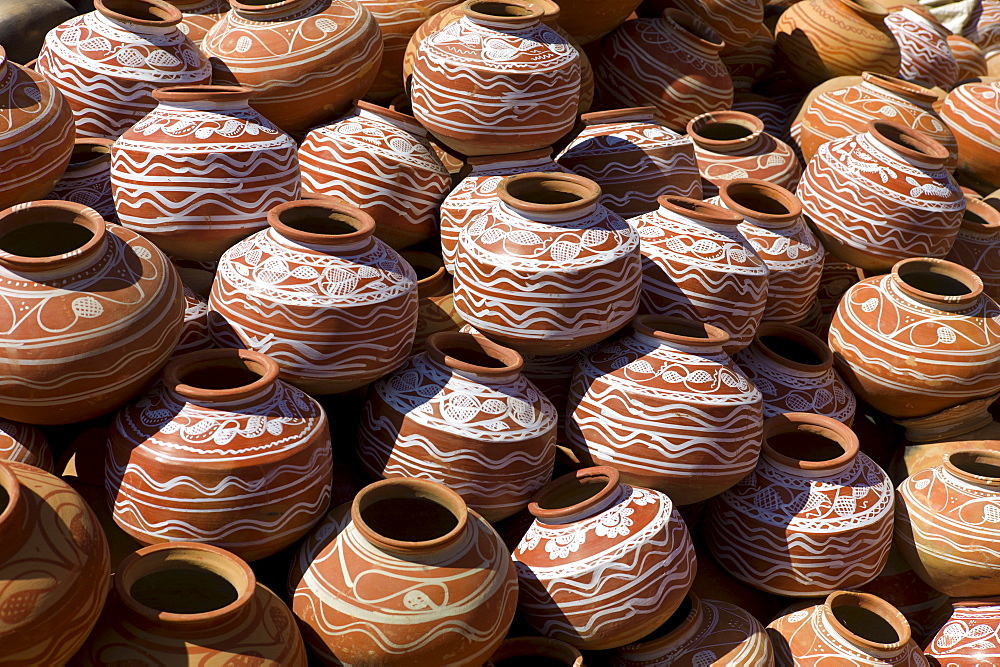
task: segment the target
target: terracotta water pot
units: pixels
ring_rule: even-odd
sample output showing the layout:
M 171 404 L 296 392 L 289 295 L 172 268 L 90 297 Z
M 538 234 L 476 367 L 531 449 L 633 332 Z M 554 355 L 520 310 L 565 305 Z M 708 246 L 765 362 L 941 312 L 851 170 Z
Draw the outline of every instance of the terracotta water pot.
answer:
M 960 35 L 949 35 L 945 38 L 957 65 L 957 70 L 954 82 L 960 82 L 974 78 L 988 76 L 988 65 L 982 52 L 974 42 Z
M 181 282 L 169 261 L 151 242 L 125 228 L 108 224 L 91 209 L 68 201 L 42 200 L 0 211 L 0 283 L 9 291 L 4 303 L 7 321 L 0 336 L 0 379 L 0 417 L 31 423 L 52 424 L 73 423 L 103 415 L 133 397 L 154 377 L 169 357 L 181 334 L 184 306 Z
M 901 59 L 899 78 L 929 87 L 938 86 L 948 91 L 958 80 L 958 65 L 946 38 L 950 31 L 935 20 L 926 16 L 917 9 L 904 5 L 890 12 L 885 22 L 900 47 Z
M 491 339 L 523 353 L 549 355 L 573 352 L 598 342 L 625 326 L 637 311 L 642 278 L 638 235 L 624 220 L 599 204 L 600 188 L 589 179 L 569 174 L 535 172 L 507 177 L 497 186 L 498 203 L 460 232 L 453 272 L 455 279 L 455 305 L 463 320 Z
M 873 595 L 851 591 L 837 591 L 828 595 L 821 604 L 803 602 L 786 609 L 781 616 L 768 626 L 767 631 L 775 652 L 777 667 L 817 667 L 830 664 L 846 667 L 859 667 L 896 665 L 910 667 L 927 667 L 928 663 L 911 637 L 911 631 L 907 620 L 900 611 L 887 602 Z
M 866 279 L 851 287 L 842 299 L 831 324 L 829 343 L 835 355 L 836 365 L 857 396 L 883 413 L 899 418 L 922 417 L 996 392 L 1000 368 L 1000 306 L 984 294 L 981 280 L 968 269 L 944 260 L 910 259 L 897 263 L 890 274 Z
M 944 257 L 949 253 L 960 225 L 965 205 L 965 197 L 945 167 L 949 153 L 941 144 L 920 132 L 891 121 L 870 121 L 865 132 L 831 141 L 821 146 L 806 168 L 797 190 L 803 209 L 827 250 L 842 261 L 870 271 L 887 271 L 898 261 L 914 257 Z
M 947 453 L 941 465 L 915 473 L 899 485 L 895 532 L 896 544 L 909 564 L 921 579 L 935 589 L 951 597 L 980 597 L 1000 594 L 1000 551 L 996 548 L 1000 533 L 995 524 L 1000 520 L 1000 451 L 966 449 Z
M 115 141 L 112 150 L 111 183 L 115 204 L 121 224 L 144 235 L 173 257 L 199 261 L 215 261 L 230 247 L 253 232 L 266 227 L 269 209 L 300 197 L 299 165 L 294 140 L 249 105 L 252 90 L 238 86 L 186 86 L 163 88 L 152 93 L 159 105 Z
M 349 204 L 364 209 L 376 222 L 376 236 L 398 250 L 428 239 L 434 234 L 437 224 L 437 211 L 452 185 L 451 177 L 427 141 L 427 132 L 412 116 L 359 100 L 357 104 L 345 117 L 310 130 L 299 152 L 303 188 L 309 192 L 337 197 Z
M 279 380 L 277 363 L 262 354 L 248 350 L 218 349 L 189 353 L 173 360 L 165 368 L 160 383 L 118 412 L 109 439 L 105 482 L 116 523 L 142 545 L 173 541 L 204 542 L 227 549 L 247 561 L 256 560 L 280 551 L 305 535 L 325 513 L 330 503 L 332 459 L 329 426 L 323 409 L 304 392 Z
M 690 588 L 696 568 L 694 552 L 688 530 L 669 498 L 661 493 L 619 483 L 618 472 L 605 466 L 580 470 L 554 480 L 537 494 L 528 510 L 536 518 L 512 554 L 520 587 L 519 612 L 535 630 L 585 650 L 612 648 L 638 640 L 664 623 L 681 605 Z
M 92 208 L 105 220 L 111 222 L 118 222 L 110 181 L 111 156 L 113 141 L 107 138 L 80 138 L 75 140 L 69 163 L 58 182 L 49 194 L 49 198 L 74 202 Z
M 116 138 L 157 106 L 151 91 L 164 86 L 209 84 L 212 77 L 211 65 L 199 49 L 178 27 L 182 19 L 181 11 L 162 0 L 94 0 L 95 11 L 72 18 L 50 31 L 35 67 L 41 75 L 64 94 L 75 118 L 76 136 Z
M 44 433 L 40 428 L 32 425 L 4 420 L 0 420 L 0 460 L 21 463 L 55 474 L 55 469 L 52 453 Z
M 212 63 L 214 84 L 245 86 L 254 92 L 252 106 L 289 134 L 304 134 L 307 129 L 346 112 L 353 101 L 363 96 L 379 72 L 383 42 L 378 25 L 369 11 L 358 0 L 283 0 L 264 2 L 231 0 L 231 9 L 207 33 L 200 47 Z
M 643 267 L 643 279 L 639 311 L 648 314 L 681 317 L 707 323 L 722 329 L 730 338 L 723 348 L 730 356 L 750 344 L 762 317 L 767 299 L 769 269 L 738 228 L 744 218 L 739 213 L 705 202 L 679 197 L 660 197 L 660 209 L 629 221 L 639 233 Z
M 937 665 L 953 665 L 960 666 L 989 665 L 1000 660 L 1000 599 L 994 597 L 990 598 L 951 600 L 943 617 L 943 622 L 924 647 L 924 654 Z
M 210 327 L 214 341 L 227 348 L 244 346 L 272 357 L 280 365 L 282 378 L 312 394 L 345 392 L 362 386 L 400 366 L 409 355 L 417 322 L 417 278 L 413 269 L 388 245 L 373 236 L 375 224 L 372 218 L 359 209 L 328 199 L 313 198 L 281 204 L 268 212 L 269 229 L 258 232 L 229 249 L 221 259 L 210 299 Z
M 83 498 L 62 480 L 33 466 L 0 460 L 0 607 L 3 619 L 0 644 L 4 664 L 14 667 L 65 664 L 82 644 L 96 623 L 108 591 L 110 569 L 108 543 L 96 517 Z
M 893 488 L 886 473 L 860 451 L 857 436 L 845 425 L 831 418 L 808 413 L 788 413 L 765 420 L 761 459 L 755 471 L 725 493 L 711 500 L 706 526 L 707 543 L 714 557 L 729 573 L 752 586 L 771 593 L 793 597 L 809 597 L 860 586 L 874 579 L 885 565 L 892 541 L 893 515 Z
M 667 493 L 676 504 L 686 505 L 708 499 L 732 486 L 754 469 L 760 450 L 762 403 L 760 393 L 722 349 L 728 337 L 721 329 L 692 320 L 642 315 L 633 320 L 631 335 L 594 347 L 579 357 L 568 400 L 566 433 L 570 447 L 582 462 L 614 467 L 625 482 Z
M 900 48 L 885 22 L 888 11 L 872 0 L 806 0 L 793 5 L 781 15 L 775 27 L 775 41 L 778 57 L 777 62 L 790 74 L 807 86 L 812 87 L 837 76 L 858 75 L 867 70 L 891 76 L 897 76 L 901 61 Z
M 207 33 L 230 9 L 230 3 L 226 0 L 167 0 L 168 4 L 175 6 L 182 12 L 182 22 L 178 25 L 178 29 L 187 36 L 195 45 L 200 47 Z
M 74 138 L 73 116 L 69 105 L 57 87 L 34 71 L 11 62 L 0 46 L 0 109 L 5 110 L 0 116 L 0 169 L 4 173 L 0 184 L 0 209 L 45 197 L 57 184 L 73 154 Z
M 820 306 L 825 324 L 825 328 L 829 330 L 829 324 L 842 298 L 850 288 L 860 280 L 858 269 L 851 265 L 841 261 L 827 252 L 824 256 L 823 269 L 817 294 L 816 299 Z M 827 336 L 821 336 L 824 340 Z
M 1000 148 L 989 139 L 1000 131 L 1000 82 L 965 83 L 950 91 L 940 108 L 941 118 L 955 135 L 959 152 L 958 173 L 966 179 L 973 188 L 984 194 L 991 192 L 1000 186 Z
M 416 332 L 411 350 L 411 355 L 422 352 L 427 338 L 436 332 L 458 331 L 464 323 L 455 309 L 454 302 L 452 278 L 446 272 L 441 258 L 430 253 L 418 251 L 406 251 L 400 254 L 405 261 L 413 267 L 418 279 L 417 283 L 418 297 L 418 317 Z
M 443 144 L 465 155 L 487 155 L 528 151 L 549 146 L 572 129 L 579 104 L 581 87 L 580 55 L 569 42 L 540 21 L 543 14 L 541 9 L 523 0 L 468 0 L 462 5 L 463 17 L 422 40 L 417 50 L 411 82 L 412 114 Z M 516 97 L 518 105 L 509 104 Z
M 982 201 L 967 197 L 961 225 L 956 236 L 955 243 L 946 259 L 972 270 L 983 281 L 983 290 L 986 295 L 995 300 L 1000 299 L 1000 210 Z
M 358 455 L 363 467 L 372 478 L 421 478 L 436 481 L 457 492 L 471 509 L 493 524 L 525 508 L 534 494 L 551 479 L 556 442 L 556 411 L 551 402 L 521 375 L 521 355 L 479 336 L 466 333 L 437 333 L 426 340 L 426 351 L 410 359 L 406 365 L 372 384 L 358 431 Z
M 995 0 L 981 0 L 972 7 L 969 16 L 961 32 L 962 35 L 976 44 L 984 54 L 988 54 L 1000 45 L 1000 3 Z
M 367 486 L 351 502 L 332 511 L 304 542 L 293 564 L 289 579 L 294 609 L 308 647 L 325 663 L 400 665 L 481 665 L 499 647 L 512 621 L 518 597 L 517 577 L 511 557 L 500 537 L 482 517 L 469 510 L 458 494 L 440 484 L 419 479 L 390 479 Z
M 701 199 L 702 189 L 692 141 L 659 124 L 654 117 L 655 107 L 636 108 L 593 112 L 582 116 L 583 129 L 556 158 L 560 165 L 572 172 L 594 180 L 602 189 L 601 204 L 625 218 L 641 215 L 657 209 L 657 197 L 669 195 Z

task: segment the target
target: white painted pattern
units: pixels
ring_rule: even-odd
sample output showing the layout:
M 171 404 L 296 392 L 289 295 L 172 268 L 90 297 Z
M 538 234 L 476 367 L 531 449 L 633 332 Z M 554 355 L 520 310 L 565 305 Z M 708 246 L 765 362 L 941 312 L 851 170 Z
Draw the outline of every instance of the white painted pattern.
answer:
M 946 39 L 947 29 L 937 25 L 919 13 L 904 6 L 890 13 L 884 22 L 900 46 L 901 58 L 899 78 L 929 87 L 938 86 L 946 90 L 950 89 L 957 80 L 958 66 Z

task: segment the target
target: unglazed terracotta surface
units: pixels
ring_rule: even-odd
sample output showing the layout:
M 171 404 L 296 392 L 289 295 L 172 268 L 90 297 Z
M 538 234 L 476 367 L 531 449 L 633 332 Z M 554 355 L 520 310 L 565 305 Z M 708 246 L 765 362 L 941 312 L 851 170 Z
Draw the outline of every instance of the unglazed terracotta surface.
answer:
M 183 354 L 215 347 L 210 335 L 208 322 L 209 306 L 206 299 L 185 285 L 184 290 L 185 310 L 181 336 L 175 348 L 172 356 L 176 357 Z
M 968 197 L 966 201 L 966 209 L 952 249 L 946 259 L 971 269 L 982 281 L 984 294 L 995 300 L 1000 299 L 1000 211 L 988 204 Z
M 989 139 L 1000 131 L 1000 82 L 982 83 L 973 82 L 958 86 L 948 94 L 940 109 L 941 117 L 955 135 L 959 151 L 959 172 L 974 180 L 979 189 L 985 194 L 1000 186 L 1000 148 Z
M 924 649 L 925 654 L 938 664 L 964 666 L 988 665 L 1000 661 L 1000 598 L 967 599 L 951 600 L 949 609 L 936 633 L 927 643 Z
M 418 319 L 411 354 L 416 354 L 423 351 L 425 342 L 429 336 L 440 331 L 457 331 L 465 324 L 455 309 L 452 278 L 445 270 L 441 258 L 433 254 L 419 251 L 406 251 L 400 254 L 405 261 L 413 267 L 417 275 L 418 305 Z
M 946 41 L 957 63 L 957 72 L 954 81 L 959 82 L 978 77 L 984 77 L 988 75 L 988 65 L 982 52 L 974 42 L 960 35 L 948 35 Z
M 231 7 L 228 0 L 167 0 L 168 3 L 178 8 L 182 13 L 182 22 L 178 25 L 178 29 L 187 36 L 196 46 L 200 46 L 209 29 L 214 26 Z
M 958 65 L 947 40 L 948 30 L 932 19 L 924 16 L 920 11 L 903 6 L 891 11 L 885 22 L 899 45 L 901 54 L 899 78 L 929 87 L 938 86 L 946 90 L 951 88 L 958 80 Z
M 55 474 L 53 456 L 43 431 L 36 426 L 4 420 L 0 420 L 0 460 L 17 462 L 36 467 L 47 472 Z

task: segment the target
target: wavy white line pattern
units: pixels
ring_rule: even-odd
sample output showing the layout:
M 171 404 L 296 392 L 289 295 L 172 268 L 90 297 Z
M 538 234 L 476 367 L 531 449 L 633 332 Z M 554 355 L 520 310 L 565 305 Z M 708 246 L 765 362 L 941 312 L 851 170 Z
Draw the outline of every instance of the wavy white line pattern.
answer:
M 885 20 L 886 25 L 892 33 L 900 47 L 901 59 L 899 78 L 929 87 L 937 86 L 948 91 L 958 79 L 958 65 L 946 39 L 949 30 L 936 24 L 916 11 L 903 6 L 896 11 L 892 11 Z
M 310 130 L 299 151 L 303 189 L 309 192 L 334 196 L 362 209 L 376 220 L 376 236 L 398 249 L 424 241 L 433 235 L 437 221 L 437 210 L 452 186 L 452 178 L 427 141 L 427 132 L 412 117 L 364 103 L 339 120 Z
M 1000 149 L 990 139 L 1000 133 L 1000 81 L 988 84 L 971 83 L 958 86 L 947 95 L 940 109 L 941 118 L 955 135 L 959 152 L 959 171 L 987 184 L 988 189 L 1000 186 Z
M 543 635 L 586 649 L 612 648 L 641 638 L 666 621 L 681 603 L 692 585 L 696 568 L 695 555 L 688 530 L 670 499 L 662 493 L 621 484 L 607 501 L 575 517 L 543 522 L 536 518 L 512 554 L 520 585 L 519 610 L 527 622 Z
M 759 119 L 764 123 L 765 131 L 773 136 L 778 137 L 795 151 L 800 164 L 804 164 L 796 144 L 787 137 L 790 114 L 794 110 L 783 104 L 781 100 L 777 100 L 754 94 L 741 92 L 737 89 L 731 109 L 751 114 Z
M 414 557 L 380 550 L 363 538 L 351 520 L 349 503 L 331 512 L 305 540 L 293 564 L 289 580 L 293 611 L 306 631 L 305 640 L 314 653 L 329 664 L 392 663 L 482 665 L 501 642 L 512 621 L 518 597 L 518 581 L 506 546 L 485 520 L 470 511 L 466 530 L 453 545 Z
M 599 112 L 600 118 L 584 119 L 585 127 L 555 159 L 559 164 L 570 171 L 595 181 L 602 189 L 601 204 L 625 218 L 641 215 L 657 209 L 657 198 L 665 194 L 702 199 L 702 191 L 693 144 L 689 138 L 673 132 L 656 121 L 651 108 L 647 110 L 630 110 L 619 113 Z
M 965 198 L 955 181 L 941 163 L 928 156 L 926 160 L 904 156 L 870 132 L 834 140 L 822 145 L 808 165 L 797 190 L 803 209 L 831 253 L 843 261 L 871 270 L 888 270 L 898 261 L 913 257 L 945 257 L 951 249 L 965 209 Z
M 968 401 L 993 395 L 1000 380 L 1000 307 L 985 295 L 964 307 L 947 311 L 932 303 L 924 303 L 903 293 L 896 283 L 898 279 L 891 274 L 867 279 L 851 287 L 841 301 L 830 327 L 829 343 L 837 358 L 837 367 L 859 397 L 883 412 L 899 417 L 925 416 Z
M 463 320 L 490 338 L 519 351 L 546 355 L 573 352 L 600 341 L 627 324 L 637 312 L 642 277 L 638 235 L 628 223 L 599 204 L 590 210 L 576 213 L 574 219 L 546 222 L 533 221 L 499 201 L 460 232 L 453 272 L 455 279 L 455 305 Z
M 784 596 L 807 597 L 858 587 L 875 578 L 885 565 L 892 542 L 894 493 L 891 482 L 883 470 L 862 452 L 839 469 L 821 476 L 779 467 L 763 455 L 754 472 L 711 502 L 705 524 L 707 542 L 713 556 L 728 573 L 760 590 Z
M 311 393 L 335 393 L 367 384 L 404 363 L 411 348 L 417 320 L 417 278 L 413 268 L 385 243 L 371 236 L 350 247 L 337 247 L 334 235 L 329 246 L 303 246 L 284 237 L 271 228 L 254 234 L 228 250 L 222 257 L 209 300 L 211 310 L 209 320 L 212 337 L 219 346 L 246 347 L 273 357 L 281 368 L 282 378 Z
M 229 0 L 181 0 L 170 3 L 182 11 L 183 21 L 176 27 L 183 33 L 197 46 L 200 46 L 207 33 L 230 9 Z
M 763 24 L 764 14 L 764 0 L 675 0 L 666 4 L 698 17 L 709 25 L 724 41 L 727 50 L 739 50 L 752 40 L 758 29 Z
M 699 142 L 697 135 L 693 136 L 694 149 L 702 182 L 702 191 L 705 199 L 717 196 L 721 184 L 734 179 L 751 178 L 764 180 L 793 191 L 802 174 L 802 167 L 791 147 L 766 132 L 755 132 L 743 138 L 732 142 L 730 146 L 716 148 L 708 144 Z
M 48 199 L 58 199 L 78 203 L 95 210 L 108 222 L 118 222 L 116 211 L 111 188 L 110 175 L 111 162 L 109 154 L 99 158 L 78 164 L 71 161 L 59 181 L 48 195 Z
M 176 357 L 186 353 L 215 347 L 209 332 L 208 318 L 209 308 L 207 300 L 203 298 L 185 285 L 183 289 L 184 293 L 185 307 L 183 326 L 180 338 L 171 357 Z
M 50 473 L 55 474 L 52 454 L 43 431 L 37 427 L 29 424 L 0 420 L 0 460 L 17 462 L 36 467 Z
M 424 39 L 418 47 L 411 80 L 411 96 L 414 116 L 443 143 L 466 155 L 483 155 L 529 151 L 550 146 L 573 128 L 581 93 L 581 57 L 569 42 L 536 19 L 505 17 L 489 21 L 464 16 Z
M 73 18 L 47 33 L 36 67 L 37 71 L 62 92 L 74 113 L 77 136 L 116 138 L 156 106 L 150 92 L 156 88 L 175 85 L 211 84 L 212 73 L 210 64 L 195 45 L 176 27 L 150 27 L 117 21 L 95 11 Z
M 957 63 L 956 82 L 974 78 L 988 76 L 989 70 L 986 60 L 982 52 L 974 42 L 962 36 L 949 34 L 946 38 L 947 43 Z
M 926 647 L 925 654 L 943 665 L 992 664 L 1000 663 L 1000 604 L 992 600 L 981 600 L 952 600 L 950 612 Z
M 856 267 L 841 261 L 827 252 L 824 256 L 823 269 L 816 298 L 821 308 L 824 318 L 831 319 L 842 298 L 850 288 L 850 287 L 860 281 Z
M 996 0 L 981 0 L 973 5 L 971 15 L 966 22 L 961 35 L 970 40 L 980 48 L 984 55 L 988 56 L 1000 46 L 1000 3 Z

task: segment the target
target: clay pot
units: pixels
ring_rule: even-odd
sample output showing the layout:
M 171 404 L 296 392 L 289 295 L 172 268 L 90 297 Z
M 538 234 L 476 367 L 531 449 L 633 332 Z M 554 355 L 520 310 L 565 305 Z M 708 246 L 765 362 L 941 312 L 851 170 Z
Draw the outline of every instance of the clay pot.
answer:
M 665 9 L 672 7 L 699 18 L 712 28 L 725 42 L 727 50 L 735 50 L 745 45 L 753 39 L 759 28 L 763 26 L 765 0 L 648 0 L 643 6 L 643 14 L 658 15 Z
M 631 335 L 597 346 L 579 357 L 567 407 L 567 439 L 576 456 L 583 462 L 610 466 L 618 470 L 625 482 L 664 492 L 677 504 L 686 505 L 713 497 L 740 481 L 755 467 L 760 449 L 761 395 L 722 349 L 728 337 L 721 329 L 692 320 L 644 315 L 635 318 Z
M 774 659 L 773 650 L 762 625 L 748 613 L 736 605 L 720 601 L 703 599 L 690 591 L 683 603 L 665 623 L 650 635 L 634 643 L 618 648 L 610 663 L 615 667 L 632 667 L 660 665 L 675 665 L 679 667 L 700 667 L 712 655 L 713 664 L 733 664 L 771 666 Z
M 639 311 L 650 314 L 681 317 L 710 324 L 723 330 L 730 338 L 723 348 L 730 356 L 750 344 L 762 317 L 767 299 L 769 269 L 737 228 L 744 218 L 736 212 L 705 202 L 679 197 L 660 197 L 658 211 L 629 220 L 639 234 L 643 266 L 643 280 Z
M 1000 3 L 995 0 L 981 0 L 974 4 L 961 32 L 963 36 L 975 43 L 987 57 L 1000 46 Z
M 534 494 L 551 479 L 555 454 L 556 411 L 551 402 L 520 374 L 522 359 L 517 353 L 476 335 L 464 333 L 436 333 L 427 340 L 425 352 L 414 357 L 394 373 L 375 382 L 370 390 L 357 435 L 359 460 L 371 478 L 423 478 L 438 482 L 457 492 L 471 509 L 493 524 L 525 508 Z
M 10 290 L 5 303 L 8 321 L 0 338 L 0 377 L 4 378 L 0 399 L 0 417 L 29 423 L 64 424 L 101 416 L 134 396 L 165 364 L 180 336 L 184 307 L 181 282 L 166 257 L 148 241 L 126 228 L 108 225 L 93 210 L 74 203 L 46 199 L 0 211 L 0 283 Z
M 0 209 L 45 197 L 58 182 L 72 155 L 74 143 L 73 117 L 69 106 L 57 87 L 34 71 L 11 62 L 0 46 L 0 109 L 4 109 L 0 125 L 0 170 L 4 174 L 0 184 Z
M 172 355 L 173 359 L 187 353 L 213 348 L 214 344 L 210 335 L 208 319 L 209 307 L 207 300 L 186 285 L 183 287 L 185 306 L 184 317 L 181 335 Z
M 797 324 L 806 317 L 817 293 L 822 271 L 824 250 L 805 222 L 802 205 L 797 197 L 788 190 L 777 185 L 756 179 L 737 179 L 721 183 L 719 202 L 721 205 L 743 216 L 744 221 L 738 225 L 738 230 L 747 240 L 769 269 L 767 299 L 762 320 Z
M 642 0 L 611 0 L 595 4 L 592 0 L 558 0 L 561 8 L 560 23 L 580 44 L 585 45 L 596 41 L 630 19 Z
M 637 216 L 656 210 L 658 197 L 666 195 L 701 198 L 702 190 L 693 144 L 690 139 L 667 129 L 654 119 L 655 107 L 643 107 L 590 113 L 581 117 L 584 128 L 556 158 L 562 167 L 596 182 L 602 189 L 601 204 L 625 218 Z
M 446 269 L 453 274 L 459 235 L 471 222 L 498 203 L 497 188 L 504 177 L 529 172 L 569 172 L 551 159 L 551 149 L 547 148 L 529 152 L 505 155 L 472 157 L 468 159 L 469 172 L 446 197 L 440 208 L 440 235 L 442 255 Z
M 765 77 L 774 65 L 774 40 L 771 33 L 765 25 L 757 24 L 749 41 L 739 46 L 734 46 L 726 39 L 726 47 L 720 57 L 730 74 L 736 91 L 750 91 L 753 85 Z
M 104 138 L 81 138 L 75 140 L 69 163 L 61 178 L 49 194 L 49 198 L 74 202 L 92 208 L 106 221 L 117 222 L 117 214 L 115 209 L 110 180 L 112 139 Z
M 1000 367 L 1000 307 L 982 292 L 982 281 L 968 269 L 943 260 L 911 259 L 897 263 L 889 275 L 868 278 L 851 287 L 842 300 L 831 324 L 829 343 L 835 355 L 837 367 L 858 397 L 884 413 L 897 418 L 925 416 L 959 404 L 995 393 Z
M 227 549 L 247 561 L 256 560 L 280 551 L 305 535 L 329 508 L 332 457 L 328 422 L 321 406 L 301 391 L 278 380 L 278 365 L 265 355 L 247 350 L 218 349 L 189 353 L 171 361 L 164 370 L 161 382 L 119 412 L 109 436 L 106 485 L 118 525 L 143 545 L 174 541 L 206 542 Z
M 47 472 L 55 474 L 54 462 L 52 454 L 43 431 L 36 426 L 4 420 L 0 420 L 0 461 L 11 461 L 36 467 Z
M 505 178 L 497 188 L 498 203 L 460 232 L 454 267 L 456 309 L 465 321 L 489 338 L 523 353 L 549 355 L 573 352 L 600 341 L 625 326 L 637 311 L 642 276 L 637 234 L 625 221 L 599 204 L 600 188 L 591 180 L 570 174 L 532 172 Z
M 734 360 L 763 397 L 763 416 L 767 418 L 790 412 L 810 412 L 830 417 L 849 426 L 853 423 L 857 400 L 844 380 L 833 367 L 834 355 L 822 340 L 800 327 L 774 322 L 766 322 L 761 324 L 751 345 L 734 356 Z
M 252 107 L 289 134 L 304 134 L 307 129 L 344 113 L 353 101 L 363 96 L 378 74 L 383 42 L 378 25 L 369 11 L 357 0 L 284 0 L 268 3 L 232 0 L 231 9 L 207 33 L 200 48 L 212 62 L 214 83 L 247 87 L 253 91 Z
M 948 94 L 940 110 L 941 117 L 955 135 L 959 151 L 958 173 L 964 177 L 972 187 L 985 195 L 1000 186 L 1000 149 L 991 142 L 990 138 L 1000 131 L 1000 82 L 982 83 L 973 82 L 958 86 Z
M 968 197 L 962 221 L 955 242 L 947 259 L 970 269 L 982 280 L 984 293 L 994 300 L 1000 299 L 1000 211 L 986 203 Z
M 428 239 L 434 234 L 437 221 L 437 210 L 452 186 L 451 177 L 426 140 L 427 131 L 411 116 L 360 100 L 352 111 L 342 118 L 311 130 L 299 150 L 303 188 L 310 192 L 338 197 L 348 204 L 362 208 L 376 220 L 376 236 L 398 250 Z
M 499 647 L 512 621 L 518 596 L 517 576 L 505 544 L 487 522 L 467 507 L 457 493 L 435 482 L 413 479 L 390 479 L 367 486 L 352 501 L 333 510 L 306 539 L 298 553 L 288 580 L 294 596 L 293 607 L 308 646 L 325 663 L 397 665 L 480 665 Z
M 108 545 L 97 519 L 82 497 L 57 477 L 34 467 L 4 460 L 0 465 L 0 537 L 0 607 L 3 611 L 3 629 L 0 633 L 0 648 L 6 666 L 64 665 L 85 640 L 97 621 L 108 590 L 110 569 Z
M 62 0 L 34 0 L 27 2 L 20 0 L 1 0 L 0 5 L 0 43 L 6 46 L 8 56 L 17 63 L 28 63 L 37 57 L 47 32 L 61 23 L 74 17 L 77 13 L 71 4 Z M 4 109 L 11 109 L 5 105 Z
M 182 20 L 181 11 L 162 0 L 95 0 L 96 11 L 72 18 L 49 32 L 35 69 L 64 94 L 75 118 L 76 136 L 117 138 L 156 106 L 151 91 L 164 86 L 209 84 L 212 77 L 211 67 L 198 48 L 178 27 Z
M 572 129 L 580 99 L 581 81 L 580 55 L 567 41 L 541 22 L 542 10 L 522 0 L 505 0 L 498 2 L 468 0 L 462 5 L 463 17 L 420 42 L 414 64 L 411 95 L 414 116 L 445 145 L 465 155 L 485 155 L 522 152 L 549 146 Z M 514 97 L 518 105 L 509 104 Z
M 737 111 L 718 111 L 703 114 L 692 119 L 687 124 L 687 134 L 693 141 L 705 198 L 718 196 L 720 186 L 727 181 L 740 178 L 753 178 L 770 182 L 793 191 L 803 171 L 792 149 L 788 145 L 765 132 L 763 122 L 749 114 Z
M 766 628 L 775 653 L 777 667 L 817 667 L 830 664 L 846 667 L 865 667 L 873 665 L 896 665 L 910 667 L 927 667 L 928 663 L 911 637 L 911 630 L 906 618 L 900 611 L 887 602 L 873 595 L 851 591 L 836 591 L 827 596 L 822 604 L 803 602 L 786 609 L 781 616 Z
M 885 22 L 889 11 L 871 0 L 805 0 L 792 6 L 781 14 L 775 28 L 775 42 L 778 56 L 777 61 L 786 71 L 810 88 L 836 76 L 859 75 L 866 70 L 896 77 L 901 63 L 900 48 Z
M 142 548 L 125 558 L 114 573 L 112 594 L 96 628 L 74 659 L 73 665 L 92 666 L 132 662 L 168 664 L 207 664 L 228 661 L 234 664 L 250 659 L 262 667 L 305 667 L 307 663 L 304 645 L 291 613 L 278 596 L 257 582 L 254 573 L 244 561 L 221 548 L 188 542 L 175 542 Z
M 842 261 L 870 271 L 887 271 L 898 261 L 915 257 L 944 257 L 950 252 L 965 209 L 965 198 L 945 167 L 948 153 L 942 145 L 920 132 L 891 121 L 870 121 L 864 133 L 830 141 L 822 146 L 807 167 L 797 190 L 803 209 L 827 250 Z
M 988 66 L 982 52 L 976 44 L 970 40 L 959 35 L 947 35 L 946 41 L 957 64 L 957 69 L 954 81 L 960 82 L 979 77 L 984 77 L 988 75 Z
M 121 224 L 146 236 L 171 256 L 198 261 L 215 261 L 231 246 L 253 232 L 266 227 L 268 210 L 279 204 L 299 198 L 299 168 L 294 140 L 248 105 L 252 90 L 237 86 L 184 86 L 159 89 L 152 95 L 160 104 L 120 137 L 112 146 L 111 185 Z M 168 189 L 163 186 L 164 180 L 172 183 Z
M 458 331 L 464 323 L 455 309 L 451 276 L 446 273 L 441 258 L 429 253 L 416 251 L 406 251 L 401 254 L 404 260 L 413 267 L 418 279 L 417 283 L 418 297 L 418 318 L 415 336 L 411 350 L 411 355 L 423 351 L 425 342 L 429 336 L 437 332 Z
M 992 517 L 1000 515 L 1000 452 L 969 449 L 947 453 L 942 464 L 913 474 L 899 485 L 895 528 L 896 544 L 907 561 L 920 578 L 933 588 L 951 597 L 980 597 L 1000 594 L 1000 553 L 996 547 L 1000 534 Z
M 536 518 L 512 555 L 520 585 L 519 612 L 532 627 L 548 636 L 587 650 L 613 648 L 641 639 L 668 620 L 684 600 L 692 584 L 695 568 L 695 555 L 688 530 L 670 499 L 661 493 L 619 483 L 618 472 L 605 466 L 580 470 L 554 480 L 536 495 L 528 510 Z
M 228 250 L 222 257 L 210 297 L 210 328 L 214 340 L 222 347 L 247 347 L 266 354 L 279 363 L 282 378 L 311 394 L 327 394 L 354 390 L 395 369 L 405 361 L 411 348 L 417 320 L 417 277 L 414 271 L 391 247 L 373 236 L 375 222 L 362 210 L 330 200 L 308 199 L 281 204 L 267 212 L 270 228 L 256 233 Z
M 901 56 L 899 75 L 901 79 L 914 82 L 927 87 L 938 86 L 946 90 L 950 89 L 958 79 L 958 65 L 945 37 L 950 32 L 934 20 L 925 16 L 918 10 L 904 5 L 891 12 L 884 21 L 899 45 Z
M 929 638 L 924 649 L 925 655 L 937 665 L 973 666 L 995 664 L 1000 660 L 1000 598 L 991 598 L 951 600 L 942 623 L 935 634 Z
M 640 18 L 626 22 L 600 42 L 600 57 L 594 64 L 599 95 L 610 104 L 621 107 L 655 106 L 659 120 L 672 130 L 682 132 L 690 119 L 700 114 L 729 108 L 733 99 L 732 80 L 719 55 L 725 45 L 719 35 L 700 19 L 675 9 L 669 9 L 659 18 Z
M 860 586 L 874 579 L 885 566 L 892 540 L 893 487 L 886 474 L 859 449 L 857 436 L 845 425 L 828 417 L 806 413 L 788 413 L 765 420 L 760 462 L 754 472 L 710 503 L 706 524 L 707 543 L 714 557 L 729 573 L 752 586 L 768 592 L 791 597 L 809 597 Z
M 544 637 L 516 637 L 506 639 L 485 664 L 485 667 L 514 667 L 518 665 L 533 664 L 548 665 L 552 667 L 563 665 L 569 667 L 584 667 L 583 655 L 574 647 L 564 642 Z
M 182 13 L 182 22 L 178 25 L 178 29 L 189 37 L 194 44 L 200 47 L 207 33 L 230 9 L 230 3 L 226 0 L 165 0 L 170 4 L 178 8 Z

